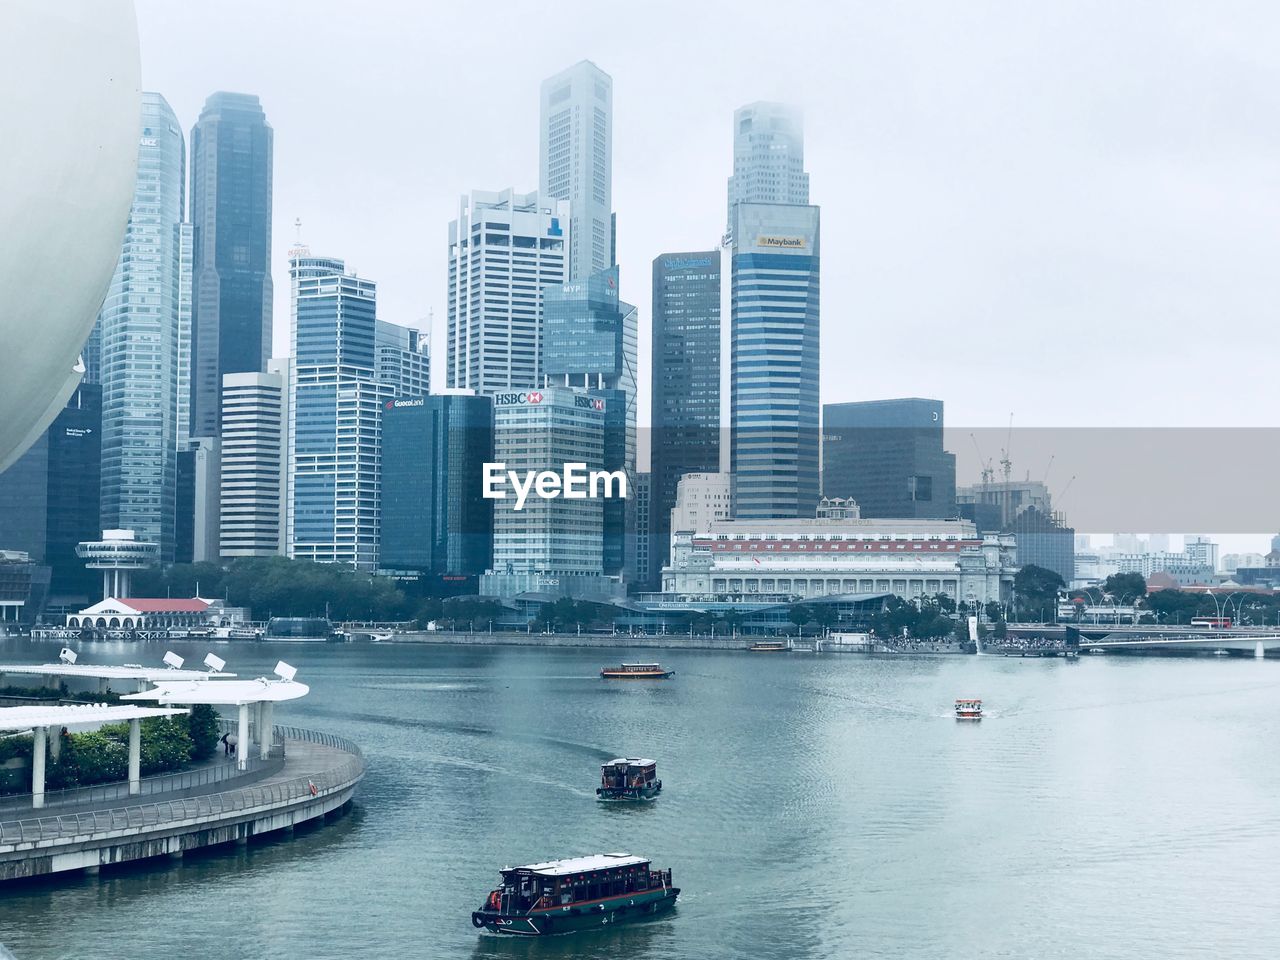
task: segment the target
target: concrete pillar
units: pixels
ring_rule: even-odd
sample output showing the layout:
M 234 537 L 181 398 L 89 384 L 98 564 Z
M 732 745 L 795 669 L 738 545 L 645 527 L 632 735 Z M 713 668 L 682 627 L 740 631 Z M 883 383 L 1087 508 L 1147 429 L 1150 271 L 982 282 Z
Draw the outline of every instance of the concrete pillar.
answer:
M 129 786 L 128 791 L 129 795 L 140 795 L 140 719 L 136 718 L 129 721 L 129 757 L 128 764 Z
M 259 704 L 261 713 L 260 726 L 260 758 L 266 760 L 269 756 L 270 750 L 273 739 L 272 729 L 273 719 L 273 704 L 270 700 Z
M 48 732 L 47 739 L 49 757 L 56 762 L 60 759 L 61 741 L 61 727 L 51 727 Z
M 33 744 L 32 783 L 33 808 L 44 808 L 46 762 L 46 747 L 47 727 L 42 726 L 34 729 Z
M 249 733 L 249 707 L 247 703 L 239 705 L 238 731 L 237 735 L 238 741 L 236 751 L 238 768 L 242 770 L 246 769 L 248 753 L 250 744 Z
M 1259 640 L 1255 645 L 1254 657 L 1258 659 L 1265 659 L 1265 650 L 1263 641 Z

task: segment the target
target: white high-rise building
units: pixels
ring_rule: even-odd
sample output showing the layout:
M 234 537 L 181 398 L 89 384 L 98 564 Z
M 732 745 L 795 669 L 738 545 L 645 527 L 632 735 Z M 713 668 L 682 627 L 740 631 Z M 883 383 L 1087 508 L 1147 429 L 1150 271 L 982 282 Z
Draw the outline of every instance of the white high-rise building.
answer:
M 518 194 L 509 189 L 498 192 L 474 191 L 460 200 L 458 218 L 449 225 L 449 250 L 446 385 L 488 395 L 506 391 L 531 389 L 540 385 L 542 372 L 543 289 L 566 281 L 569 229 L 569 202 L 565 200 L 540 203 L 538 193 Z
M 733 516 L 732 479 L 731 474 L 723 473 L 689 473 L 682 476 L 677 485 L 676 502 L 671 512 L 671 529 L 673 536 L 677 530 L 689 533 L 701 533 L 707 531 L 712 523 L 727 520 Z
M 554 199 L 570 202 L 569 280 L 581 280 L 613 264 L 614 253 L 611 183 L 612 175 L 612 78 L 590 61 L 582 61 L 541 83 L 539 195 L 545 205 Z
M 804 168 L 803 116 L 799 109 L 785 104 L 766 102 L 757 102 L 740 107 L 734 114 L 734 141 L 733 174 L 728 180 L 728 234 L 732 235 L 735 221 L 734 208 L 738 203 L 805 205 L 809 204 L 809 178 Z
M 279 361 L 272 360 L 273 372 L 224 374 L 221 396 L 220 549 L 222 557 L 269 556 L 284 552 L 284 460 L 287 449 L 287 382 Z

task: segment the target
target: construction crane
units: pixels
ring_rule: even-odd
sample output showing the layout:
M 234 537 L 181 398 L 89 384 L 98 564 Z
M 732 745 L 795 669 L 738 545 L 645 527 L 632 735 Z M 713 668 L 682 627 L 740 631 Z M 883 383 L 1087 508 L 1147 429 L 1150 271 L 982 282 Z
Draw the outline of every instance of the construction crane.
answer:
M 984 493 L 994 477 L 994 472 L 990 458 L 984 458 L 977 440 L 975 434 L 971 432 L 970 437 L 977 453 L 981 469 L 981 481 Z
M 1007 527 L 1011 522 L 1013 518 L 1011 514 L 1011 475 L 1012 463 L 1010 455 L 1013 423 L 1013 414 L 1011 411 L 1005 446 L 1001 452 L 1001 458 L 1000 462 L 1004 484 L 1004 492 L 1001 507 L 1001 518 L 1002 526 Z

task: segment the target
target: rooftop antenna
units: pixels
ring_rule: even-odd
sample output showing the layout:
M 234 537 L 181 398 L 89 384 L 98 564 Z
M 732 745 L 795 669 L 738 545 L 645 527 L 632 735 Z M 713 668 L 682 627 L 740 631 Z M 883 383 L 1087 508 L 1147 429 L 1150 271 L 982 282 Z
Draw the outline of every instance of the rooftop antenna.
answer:
M 300 217 L 295 217 L 295 241 L 297 246 L 302 246 L 302 222 Z

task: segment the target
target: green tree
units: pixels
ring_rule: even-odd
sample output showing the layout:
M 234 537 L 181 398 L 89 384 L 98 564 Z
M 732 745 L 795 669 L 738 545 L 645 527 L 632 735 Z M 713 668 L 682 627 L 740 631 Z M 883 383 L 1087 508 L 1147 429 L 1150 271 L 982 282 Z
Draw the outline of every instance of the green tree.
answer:
M 1014 590 L 1020 612 L 1023 616 L 1039 620 L 1050 620 L 1055 616 L 1058 594 L 1066 587 L 1063 579 L 1057 572 L 1032 564 L 1027 564 L 1021 568 L 1014 578 Z
M 1140 598 L 1147 595 L 1147 586 L 1144 578 L 1140 573 L 1131 572 L 1110 574 L 1105 580 L 1103 586 L 1104 592 L 1118 599 L 1126 596 L 1132 599 Z
M 195 761 L 204 761 L 213 755 L 217 749 L 219 734 L 218 714 L 211 706 L 204 704 L 193 705 L 187 719 L 189 735 L 191 742 L 190 758 Z

